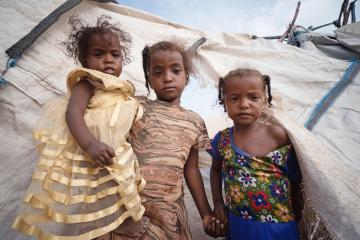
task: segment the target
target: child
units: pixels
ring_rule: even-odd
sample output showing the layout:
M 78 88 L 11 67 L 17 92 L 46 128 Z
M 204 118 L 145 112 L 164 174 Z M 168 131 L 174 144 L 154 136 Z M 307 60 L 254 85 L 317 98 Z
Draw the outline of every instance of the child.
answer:
M 223 222 L 228 222 L 228 239 L 243 239 L 250 240 L 257 239 L 261 240 L 268 239 L 284 240 L 299 239 L 297 224 L 294 217 L 290 195 L 288 172 L 293 169 L 288 169 L 289 163 L 287 157 L 291 148 L 290 141 L 285 131 L 282 127 L 261 121 L 267 102 L 270 108 L 272 99 L 270 85 L 270 78 L 255 70 L 249 69 L 238 69 L 228 73 L 224 78 L 220 78 L 219 85 L 219 98 L 220 104 L 224 104 L 225 111 L 233 121 L 234 126 L 217 133 L 211 143 L 212 148 L 211 153 L 213 158 L 210 175 L 215 216 Z M 222 179 L 223 177 L 226 203 L 224 204 L 222 194 Z
M 203 221 L 204 230 L 210 234 L 215 234 L 216 223 L 211 221 L 211 209 L 206 197 L 201 175 L 198 166 L 198 150 L 209 147 L 209 141 L 205 123 L 199 115 L 180 106 L 181 95 L 188 82 L 191 71 L 190 61 L 183 48 L 171 42 L 162 41 L 157 43 L 150 47 L 145 47 L 143 51 L 143 64 L 147 89 L 152 88 L 155 92 L 157 99 L 152 101 L 144 97 L 138 98 L 144 109 L 144 116 L 133 126 L 130 140 L 138 158 L 141 172 L 147 183 L 142 193 L 145 209 L 143 221 L 148 220 L 140 239 L 191 239 L 186 210 L 184 205 L 183 174 L 188 185 Z M 121 227 L 105 239 L 121 239 L 126 235 L 126 230 Z
M 13 227 L 26 234 L 34 236 L 40 239 L 91 239 L 106 234 L 119 226 L 126 219 L 130 217 L 135 221 L 140 220 L 144 212 L 138 192 L 143 188 L 144 182 L 139 174 L 138 164 L 130 144 L 126 140 L 129 131 L 134 121 L 141 117 L 142 112 L 138 102 L 132 97 L 134 89 L 131 83 L 119 79 L 123 64 L 129 60 L 128 49 L 131 40 L 129 35 L 114 24 L 109 22 L 109 17 L 103 16 L 97 19 L 97 26 L 88 26 L 76 18 L 71 18 L 72 32 L 68 40 L 63 43 L 66 47 L 69 55 L 79 61 L 84 68 L 75 69 L 68 76 L 67 85 L 71 96 L 51 104 L 47 113 L 53 124 L 53 128 L 35 132 L 35 137 L 43 143 L 36 171 L 33 175 L 33 180 L 24 199 L 24 207 L 15 221 Z

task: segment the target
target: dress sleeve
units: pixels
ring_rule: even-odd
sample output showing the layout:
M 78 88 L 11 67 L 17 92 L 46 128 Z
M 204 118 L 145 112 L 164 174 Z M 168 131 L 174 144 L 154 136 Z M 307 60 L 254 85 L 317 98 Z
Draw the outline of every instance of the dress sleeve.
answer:
M 196 148 L 197 149 L 204 149 L 206 150 L 210 148 L 210 142 L 206 126 L 204 121 L 201 117 L 200 119 L 199 130 L 199 134 L 194 145 L 192 147 Z
M 291 147 L 287 156 L 287 160 L 288 176 L 290 180 L 296 183 L 300 183 L 302 179 L 301 169 L 300 168 L 297 157 L 295 151 L 294 147 Z
M 209 149 L 207 149 L 207 151 L 211 156 L 212 158 L 217 160 L 220 161 L 221 159 L 218 148 L 218 144 L 220 139 L 220 132 L 218 132 L 213 139 L 212 138 L 210 145 L 211 143 L 211 148 Z

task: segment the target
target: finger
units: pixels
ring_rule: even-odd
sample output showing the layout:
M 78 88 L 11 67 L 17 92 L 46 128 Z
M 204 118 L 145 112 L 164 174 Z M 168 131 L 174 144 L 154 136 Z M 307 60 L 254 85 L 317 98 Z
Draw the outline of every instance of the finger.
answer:
M 102 162 L 97 159 L 94 159 L 95 164 L 99 167 L 103 168 L 104 166 Z
M 215 224 L 215 231 L 216 235 L 221 235 L 221 223 L 219 219 L 216 219 Z
M 106 150 L 110 157 L 113 158 L 116 156 L 114 149 L 112 147 L 108 147 Z
M 103 155 L 101 155 L 96 159 L 100 162 L 101 162 L 103 168 L 107 163 L 107 162 Z
M 102 153 L 102 157 L 104 160 L 104 164 L 107 165 L 107 166 L 112 164 L 112 160 L 107 151 L 106 152 L 106 148 Z
M 222 222 L 220 225 L 220 234 L 221 236 L 225 236 L 226 233 L 225 226 Z
M 210 232 L 211 230 L 212 218 L 208 218 L 206 224 L 206 228 L 207 232 Z
M 211 227 L 211 232 L 214 233 L 216 232 L 216 219 L 214 218 L 212 218 Z

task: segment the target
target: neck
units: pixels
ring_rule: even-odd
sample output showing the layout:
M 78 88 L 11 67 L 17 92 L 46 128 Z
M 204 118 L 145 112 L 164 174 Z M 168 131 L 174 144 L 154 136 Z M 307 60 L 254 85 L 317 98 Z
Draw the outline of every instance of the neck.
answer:
M 177 98 L 171 101 L 170 101 L 166 99 L 158 98 L 157 96 L 157 100 L 168 103 L 168 104 L 173 105 L 180 106 L 180 98 Z
M 235 132 L 239 134 L 241 133 L 242 134 L 246 134 L 255 130 L 259 128 L 260 127 L 260 123 L 257 121 L 249 125 L 239 125 L 234 123 L 234 128 L 233 126 L 234 132 Z

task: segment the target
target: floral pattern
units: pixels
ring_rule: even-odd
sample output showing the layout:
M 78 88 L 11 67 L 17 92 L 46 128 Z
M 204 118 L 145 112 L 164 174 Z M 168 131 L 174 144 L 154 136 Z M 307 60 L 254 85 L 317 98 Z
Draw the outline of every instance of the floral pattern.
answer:
M 231 145 L 230 134 L 230 128 L 220 131 L 220 137 L 215 146 L 218 148 L 212 150 L 217 152 L 222 161 L 226 204 L 230 212 L 243 218 L 269 223 L 278 223 L 292 221 L 294 217 L 291 206 L 289 182 L 285 167 L 287 155 L 291 147 L 290 145 L 277 149 L 264 156 L 251 157 L 240 154 L 233 149 Z

